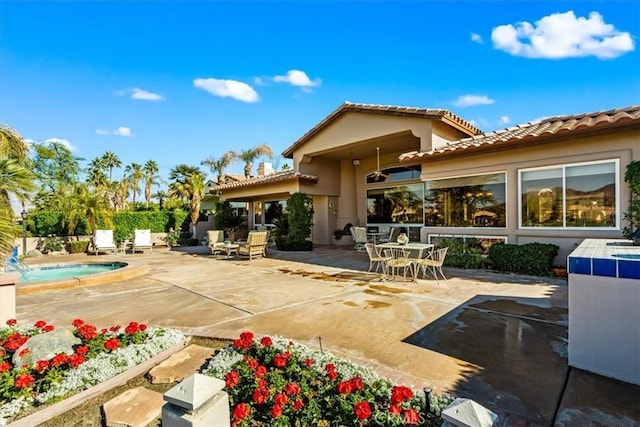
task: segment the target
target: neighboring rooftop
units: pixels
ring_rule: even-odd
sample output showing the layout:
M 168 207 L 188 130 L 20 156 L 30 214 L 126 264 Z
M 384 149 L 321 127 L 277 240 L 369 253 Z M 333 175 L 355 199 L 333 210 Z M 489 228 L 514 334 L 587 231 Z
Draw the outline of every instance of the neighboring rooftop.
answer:
M 640 106 L 636 105 L 624 108 L 580 114 L 551 117 L 488 133 L 471 137 L 448 143 L 434 150 L 423 152 L 414 151 L 402 154 L 399 158 L 400 162 L 414 161 L 420 159 L 456 154 L 461 151 L 484 150 L 493 146 L 503 145 L 524 144 L 560 136 L 569 133 L 577 134 L 598 132 L 604 130 L 609 130 L 629 126 L 640 126 Z
M 339 117 L 349 112 L 354 112 L 380 114 L 397 116 L 418 117 L 442 121 L 470 135 L 476 135 L 482 133 L 479 129 L 469 122 L 447 110 L 443 109 L 433 109 L 413 107 L 370 104 L 354 103 L 346 101 L 290 146 L 283 151 L 283 156 L 290 159 L 296 149 Z

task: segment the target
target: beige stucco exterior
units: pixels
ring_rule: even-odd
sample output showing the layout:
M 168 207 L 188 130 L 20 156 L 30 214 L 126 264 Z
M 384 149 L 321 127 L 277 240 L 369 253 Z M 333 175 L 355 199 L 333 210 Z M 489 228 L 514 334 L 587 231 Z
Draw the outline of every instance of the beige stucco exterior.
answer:
M 505 237 L 509 243 L 546 242 L 557 244 L 562 248 L 556 262 L 563 265 L 567 254 L 585 238 L 620 238 L 622 223 L 616 229 L 598 230 L 562 230 L 547 228 L 519 229 L 518 199 L 519 169 L 614 159 L 618 160 L 618 178 L 619 223 L 628 206 L 630 195 L 623 179 L 625 166 L 631 161 L 640 159 L 640 123 L 634 122 L 625 127 L 601 129 L 595 126 L 587 132 L 565 132 L 520 144 L 487 145 L 478 150 L 474 147 L 408 161 L 399 159 L 403 153 L 417 152 L 421 153 L 447 146 L 475 134 L 474 130 L 448 118 L 385 114 L 385 110 L 345 112 L 341 115 L 338 109 L 285 151 L 285 155 L 293 159 L 293 168 L 295 172 L 318 177 L 316 182 L 292 180 L 270 184 L 250 185 L 240 188 L 225 189 L 220 196 L 221 200 L 254 201 L 284 200 L 293 192 L 302 192 L 312 196 L 315 214 L 312 239 L 315 244 L 351 244 L 350 236 L 338 242 L 333 238 L 334 230 L 341 229 L 347 224 L 366 225 L 366 177 L 377 169 L 376 147 L 380 152 L 380 169 L 401 166 L 419 166 L 421 170 L 420 181 L 501 172 L 506 172 L 506 228 L 476 227 L 421 227 L 420 238 L 426 242 L 431 234 Z

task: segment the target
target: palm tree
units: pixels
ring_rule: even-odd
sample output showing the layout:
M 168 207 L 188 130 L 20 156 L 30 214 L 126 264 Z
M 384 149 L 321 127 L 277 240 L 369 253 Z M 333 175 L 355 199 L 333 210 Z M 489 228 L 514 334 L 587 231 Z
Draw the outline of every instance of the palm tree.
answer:
M 108 227 L 112 227 L 111 218 L 111 211 L 108 198 L 105 192 L 92 190 L 85 184 L 80 183 L 75 185 L 71 193 L 67 198 L 67 205 L 63 211 L 63 222 L 67 227 L 70 234 L 73 234 L 80 218 L 85 218 L 91 234 L 95 232 L 98 227 L 98 223 L 102 222 Z
M 115 211 L 126 209 L 127 204 L 127 200 L 129 196 L 129 191 L 130 187 L 128 179 L 123 178 L 122 180 L 118 181 L 112 183 L 113 191 L 112 199 Z
M 159 210 L 163 210 L 164 204 L 164 200 L 165 200 L 169 197 L 168 193 L 162 190 L 158 190 L 150 196 L 153 196 L 151 197 L 158 200 L 159 208 Z
M 232 151 L 228 151 L 222 155 L 219 159 L 217 159 L 211 156 L 202 161 L 200 165 L 205 165 L 209 167 L 211 172 L 217 175 L 217 181 L 218 185 L 222 185 L 224 172 L 234 159 L 235 155 Z
M 261 156 L 272 157 L 273 155 L 272 149 L 266 144 L 262 144 L 250 149 L 243 150 L 239 153 L 231 152 L 234 159 L 238 159 L 245 162 L 244 171 L 245 178 L 250 178 L 253 165 L 253 162 Z
M 180 164 L 170 171 L 169 178 L 172 181 L 169 185 L 169 195 L 173 197 L 187 198 L 190 203 L 190 217 L 192 230 L 192 234 L 195 238 L 196 232 L 196 228 L 200 212 L 201 201 L 204 196 L 205 178 L 205 174 L 196 167 L 191 166 L 184 164 Z
M 97 188 L 102 187 L 107 187 L 107 177 L 104 171 L 104 162 L 103 158 L 93 158 L 86 172 L 87 176 L 86 182 Z
M 155 161 L 150 160 L 145 163 L 143 168 L 145 185 L 144 192 L 146 205 L 148 208 L 151 198 L 151 192 L 154 185 L 158 185 L 160 181 L 160 176 L 158 175 L 159 167 Z
M 109 169 L 109 183 L 113 182 L 112 181 L 112 177 L 113 167 L 121 167 L 121 161 L 119 157 L 114 153 L 108 150 L 102 157 L 103 166 Z
M 141 164 L 135 163 L 130 164 L 132 165 L 127 165 L 124 170 L 125 176 L 129 182 L 129 186 L 132 191 L 133 195 L 133 204 L 137 203 L 136 202 L 136 196 L 140 191 L 140 185 L 139 187 L 140 180 L 144 178 L 144 174 L 143 169 Z
M 7 126 L 0 126 L 0 258 L 4 259 L 11 250 L 16 232 L 14 225 L 14 213 L 11 203 L 11 196 L 15 197 L 18 201 L 24 203 L 28 198 L 29 193 L 35 189 L 34 177 L 28 165 L 29 160 L 27 156 L 29 148 L 17 131 Z

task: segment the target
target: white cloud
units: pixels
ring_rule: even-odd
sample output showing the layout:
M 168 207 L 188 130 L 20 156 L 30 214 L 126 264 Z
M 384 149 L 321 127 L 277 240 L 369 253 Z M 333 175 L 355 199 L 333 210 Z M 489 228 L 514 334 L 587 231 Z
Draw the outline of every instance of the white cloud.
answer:
M 634 44 L 630 33 L 617 30 L 613 25 L 605 23 L 602 16 L 597 12 L 591 12 L 588 18 L 582 17 L 576 17 L 573 11 L 558 13 L 546 16 L 532 24 L 525 22 L 496 26 L 492 31 L 492 39 L 494 48 L 504 51 L 515 56 L 520 56 L 528 58 L 550 58 L 555 59 L 573 57 L 595 56 L 600 59 L 608 59 L 617 57 L 634 50 Z
M 510 123 L 511 120 L 510 119 L 508 116 L 501 116 L 498 121 L 498 125 L 504 125 Z
M 260 77 L 255 77 L 253 78 L 255 86 L 266 86 L 267 84 L 267 83 L 264 78 Z
M 131 88 L 129 89 L 119 90 L 114 93 L 119 96 L 123 96 L 130 95 L 130 98 L 135 100 L 158 101 L 165 100 L 161 95 L 138 88 Z
M 279 83 L 288 83 L 294 86 L 297 86 L 305 88 L 316 87 L 321 85 L 321 80 L 319 79 L 311 80 L 304 71 L 298 70 L 290 70 L 284 75 L 277 75 L 273 77 L 273 81 Z
M 222 97 L 230 97 L 243 102 L 251 103 L 258 102 L 260 98 L 257 92 L 249 85 L 243 82 L 233 80 L 210 78 L 198 78 L 193 81 L 194 86 L 210 93 L 215 96 Z
M 60 144 L 67 148 L 70 152 L 76 151 L 76 147 L 71 144 L 69 140 L 58 138 L 51 138 L 44 141 L 47 144 L 59 143 Z
M 128 127 L 118 127 L 117 129 L 113 131 L 113 134 L 119 136 L 128 137 L 132 137 L 133 135 L 130 128 Z
M 479 34 L 475 33 L 470 33 L 471 42 L 472 41 L 481 44 L 483 44 L 483 40 L 481 36 Z
M 96 134 L 101 135 L 113 135 L 126 137 L 130 137 L 134 136 L 134 135 L 129 127 L 119 127 L 115 130 L 111 131 L 103 129 L 98 129 L 96 130 Z
M 460 107 L 467 107 L 479 105 L 489 105 L 495 103 L 495 100 L 491 99 L 485 95 L 476 95 L 469 94 L 465 95 L 459 96 L 457 100 L 453 101 L 453 105 Z
M 487 120 L 483 118 L 478 118 L 480 119 L 473 119 L 469 120 L 470 123 L 480 129 L 485 128 L 487 128 L 489 124 Z

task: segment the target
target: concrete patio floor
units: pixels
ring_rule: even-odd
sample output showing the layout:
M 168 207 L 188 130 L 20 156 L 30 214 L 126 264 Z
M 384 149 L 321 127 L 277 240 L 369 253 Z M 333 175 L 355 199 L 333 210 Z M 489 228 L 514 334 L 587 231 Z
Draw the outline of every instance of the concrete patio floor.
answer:
M 501 425 L 614 426 L 636 426 L 640 424 L 640 388 L 567 367 L 567 281 L 486 272 L 445 269 L 449 280 L 438 285 L 432 280 L 382 282 L 367 273 L 368 255 L 341 246 L 316 247 L 312 252 L 282 252 L 272 249 L 264 259 L 213 257 L 202 247 L 155 249 L 153 253 L 106 255 L 71 255 L 56 259 L 47 258 L 29 262 L 116 261 L 148 265 L 148 271 L 140 276 L 103 285 L 43 292 L 17 296 L 17 318 L 30 323 L 42 319 L 55 325 L 68 325 L 77 317 L 101 327 L 136 321 L 183 330 L 184 334 L 234 338 L 242 331 L 287 337 L 315 348 L 319 347 L 376 369 L 380 375 L 415 388 L 430 387 L 436 392 L 446 392 L 473 399 L 500 414 Z

